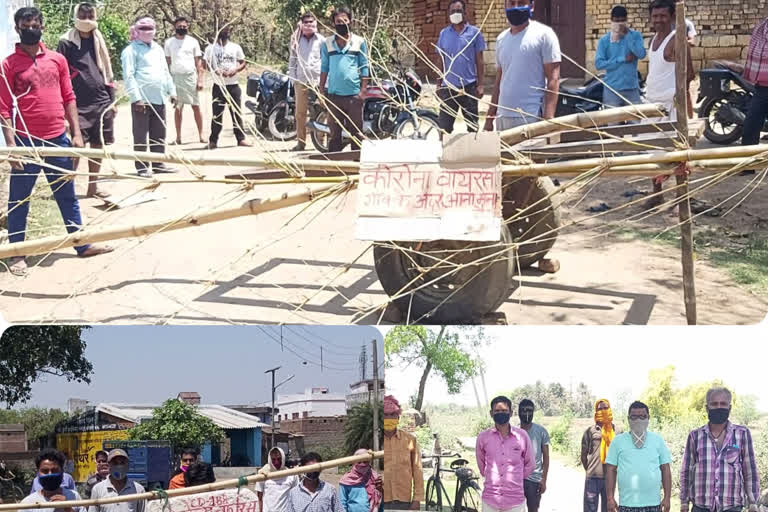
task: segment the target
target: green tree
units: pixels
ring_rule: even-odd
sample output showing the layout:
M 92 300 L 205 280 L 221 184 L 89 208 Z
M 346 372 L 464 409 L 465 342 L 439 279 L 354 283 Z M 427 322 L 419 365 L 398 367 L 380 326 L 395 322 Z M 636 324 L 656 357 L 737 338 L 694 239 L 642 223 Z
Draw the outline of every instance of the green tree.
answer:
M 457 394 L 467 381 L 478 374 L 481 363 L 473 357 L 472 353 L 486 341 L 482 328 L 453 327 L 441 326 L 439 330 L 422 326 L 397 326 L 388 333 L 385 340 L 386 365 L 391 368 L 398 364 L 406 367 L 412 365 L 423 369 L 415 401 L 413 403 L 414 408 L 421 411 L 427 379 L 433 371 L 446 383 L 448 394 Z
M 679 395 L 674 392 L 675 375 L 675 368 L 672 364 L 663 368 L 649 370 L 648 385 L 643 395 L 642 401 L 649 407 L 651 415 L 663 423 L 672 421 L 677 417 L 682 409 Z
M 357 450 L 362 448 L 369 449 L 373 449 L 373 405 L 369 402 L 365 402 L 354 406 L 347 411 L 347 419 L 344 434 L 345 438 L 344 445 L 347 454 L 352 454 Z M 379 421 L 379 446 L 383 447 L 383 403 L 379 402 L 378 423 Z
M 194 447 L 199 449 L 204 443 L 209 442 L 214 444 L 223 441 L 225 437 L 224 431 L 210 419 L 198 413 L 196 406 L 188 404 L 177 399 L 169 399 L 153 411 L 152 419 L 142 423 L 130 429 L 128 433 L 131 440 L 161 440 L 170 441 L 176 454 L 186 447 Z
M 50 409 L 35 407 L 16 410 L 0 410 L 0 423 L 23 424 L 27 435 L 27 439 L 36 440 L 53 432 L 58 423 L 67 419 L 71 416 L 66 412 L 59 409 Z
M 68 381 L 89 383 L 93 370 L 92 364 L 85 357 L 86 342 L 82 340 L 82 334 L 89 327 L 77 326 L 15 326 L 7 329 L 0 338 L 0 401 L 5 403 L 7 408 L 30 400 L 33 383 L 45 375 L 63 377 Z

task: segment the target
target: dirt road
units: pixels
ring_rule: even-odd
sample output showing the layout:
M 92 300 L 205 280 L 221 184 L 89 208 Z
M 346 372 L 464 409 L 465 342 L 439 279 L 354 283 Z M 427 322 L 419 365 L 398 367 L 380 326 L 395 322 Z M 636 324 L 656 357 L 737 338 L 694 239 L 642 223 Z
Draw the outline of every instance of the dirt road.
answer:
M 0 272 L 0 310 L 9 322 L 136 323 L 377 323 L 379 316 L 369 314 L 388 300 L 377 281 L 369 244 L 354 239 L 355 193 L 304 209 L 300 207 L 141 238 L 114 241 L 115 253 L 87 260 L 76 258 L 71 248 L 30 260 L 35 265 L 25 279 Z M 605 217 L 595 218 L 584 211 L 589 201 L 619 202 L 622 190 L 642 186 L 627 179 L 611 179 L 573 199 L 565 209 L 565 220 L 576 224 L 562 234 L 551 254 L 560 260 L 563 268 L 556 274 L 526 273 L 501 309 L 510 324 L 685 324 L 678 249 L 657 243 L 619 236 L 597 237 L 598 229 L 605 224 Z M 302 187 L 271 185 L 244 191 L 232 185 L 192 183 L 161 186 L 158 192 L 165 199 L 109 212 L 98 199 L 81 200 L 85 221 L 93 226 L 125 226 L 166 219 L 219 206 L 240 204 L 249 199 L 274 195 Z M 768 311 L 767 301 L 735 285 L 724 271 L 699 258 L 696 265 L 700 323 L 711 324 L 749 324 L 761 321 Z M 768 228 L 768 190 L 762 185 L 739 210 L 750 214 L 734 220 L 743 232 Z M 237 156 L 273 151 L 285 158 L 294 154 L 285 152 L 294 143 L 258 142 L 254 149 L 235 148 L 228 115 L 218 154 Z M 117 118 L 117 148 L 130 148 L 130 112 L 122 106 Z M 123 181 L 105 184 L 117 197 L 139 189 L 138 183 Z M 194 170 L 218 178 L 243 169 L 220 167 Z M 196 141 L 190 111 L 186 111 L 185 141 Z M 132 173 L 131 162 L 108 162 L 107 168 Z M 658 227 L 675 225 L 675 217 L 663 214 L 654 220 Z M 178 149 L 198 153 L 203 145 L 190 142 Z M 211 119 L 207 93 L 203 101 L 206 120 Z M 190 177 L 188 169 L 179 174 L 160 179 Z M 85 193 L 85 178 L 77 182 L 78 192 Z

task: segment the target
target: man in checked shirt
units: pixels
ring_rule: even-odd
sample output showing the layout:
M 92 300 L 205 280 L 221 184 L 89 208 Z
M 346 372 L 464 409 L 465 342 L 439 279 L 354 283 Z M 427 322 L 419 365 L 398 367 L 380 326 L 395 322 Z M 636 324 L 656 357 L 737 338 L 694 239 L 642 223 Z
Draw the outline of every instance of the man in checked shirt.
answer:
M 757 511 L 757 505 L 760 494 L 760 480 L 757 470 L 751 434 L 748 428 L 728 422 L 728 417 L 731 410 L 732 394 L 725 388 L 711 388 L 706 395 L 706 407 L 709 420 L 708 424 L 689 433 L 683 457 L 680 482 L 681 511 L 689 512 L 689 504 L 693 504 L 692 512 L 740 512 L 748 506 L 750 512 Z
M 768 115 L 768 16 L 762 22 L 757 25 L 753 32 L 748 50 L 744 73 L 744 78 L 755 85 L 755 93 L 745 120 L 742 141 L 742 145 L 754 145 L 759 143 L 760 134 Z M 754 174 L 754 170 L 743 171 L 743 174 Z

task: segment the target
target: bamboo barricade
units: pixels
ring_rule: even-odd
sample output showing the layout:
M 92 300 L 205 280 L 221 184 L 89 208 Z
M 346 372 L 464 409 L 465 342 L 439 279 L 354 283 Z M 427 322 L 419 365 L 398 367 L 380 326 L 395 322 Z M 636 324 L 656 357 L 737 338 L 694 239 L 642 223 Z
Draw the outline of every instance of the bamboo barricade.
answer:
M 0 512 L 20 510 L 39 509 L 60 509 L 104 505 L 117 503 L 170 498 L 239 487 L 271 479 L 302 474 L 360 462 L 377 460 L 383 458 L 384 451 L 370 451 L 365 455 L 356 455 L 310 465 L 272 472 L 267 475 L 259 474 L 233 479 L 224 480 L 208 484 L 159 492 L 154 490 L 138 494 L 119 496 L 108 498 L 51 502 L 53 501 L 19 504 L 0 504 Z
M 683 278 L 684 300 L 687 321 L 688 325 L 695 325 L 697 321 L 694 264 L 693 251 L 693 240 L 688 175 L 676 173 L 678 206 L 681 237 L 681 251 Z M 678 135 L 686 148 L 690 147 L 688 136 L 688 111 L 687 107 L 688 95 L 687 67 L 688 61 L 688 46 L 685 19 L 685 1 L 677 1 L 676 12 L 675 57 L 676 86 L 675 107 L 677 114 Z
M 666 113 L 661 105 L 653 104 L 641 104 L 622 107 L 617 107 L 589 113 L 579 113 L 541 121 L 513 128 L 500 132 L 500 136 L 503 142 L 513 145 L 529 139 L 562 131 L 577 129 L 588 129 L 603 125 L 609 125 L 629 120 L 663 117 Z
M 254 215 L 306 203 L 310 203 L 336 190 L 344 190 L 354 187 L 357 182 L 357 177 L 351 177 L 347 182 L 349 186 L 345 187 L 343 183 L 314 188 L 309 188 L 305 191 L 291 194 L 286 193 L 266 199 L 252 199 L 237 207 L 221 208 L 198 214 L 141 225 L 113 228 L 91 229 L 85 228 L 74 233 L 63 236 L 54 236 L 0 246 L 0 258 L 46 254 L 55 250 L 111 240 L 148 235 L 162 231 L 170 231 L 208 224 L 248 215 Z

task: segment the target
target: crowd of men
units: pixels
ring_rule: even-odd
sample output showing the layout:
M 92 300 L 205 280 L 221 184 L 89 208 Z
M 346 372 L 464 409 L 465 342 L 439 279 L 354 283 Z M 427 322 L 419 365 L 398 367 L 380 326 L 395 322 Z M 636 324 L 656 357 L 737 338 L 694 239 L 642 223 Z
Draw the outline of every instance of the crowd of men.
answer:
M 260 512 L 381 512 L 383 485 L 381 478 L 368 461 L 355 463 L 341 478 L 337 489 L 331 484 L 322 480 L 320 471 L 309 471 L 300 475 L 274 476 L 254 484 Z M 95 455 L 97 471 L 88 476 L 84 486 L 84 498 L 99 499 L 140 494 L 146 491 L 142 485 L 129 477 L 130 462 L 128 453 L 122 449 L 114 449 L 108 452 L 100 450 Z M 74 479 L 64 469 L 69 461 L 64 454 L 56 450 L 45 450 L 36 457 L 37 473 L 30 493 L 21 503 L 38 503 L 81 500 Z M 178 471 L 170 480 L 168 489 L 176 489 L 198 486 L 215 482 L 214 467 L 210 464 L 200 461 L 198 449 L 187 448 L 182 451 Z M 62 510 L 66 512 L 145 512 L 147 500 L 139 499 L 124 502 L 94 505 L 86 508 L 74 507 Z M 285 453 L 278 447 L 273 447 L 268 454 L 269 463 L 259 470 L 259 474 L 269 475 L 287 468 Z M 312 466 L 322 462 L 322 457 L 313 451 L 301 457 L 300 466 Z M 40 507 L 33 512 L 56 512 L 54 508 Z M 369 450 L 361 449 L 355 455 L 367 454 Z
M 585 512 L 670 512 L 672 489 L 671 454 L 662 436 L 649 430 L 651 412 L 646 404 L 636 400 L 629 407 L 626 418 L 629 430 L 621 433 L 616 426 L 609 401 L 601 398 L 594 406 L 594 424 L 584 432 L 581 444 L 581 462 L 585 471 L 583 506 Z M 717 387 L 707 391 L 705 401 L 708 423 L 690 432 L 683 451 L 680 472 L 680 509 L 684 512 L 740 512 L 745 509 L 756 510 L 760 499 L 760 482 L 750 430 L 729 420 L 733 396 L 727 388 Z M 476 459 L 483 486 L 481 498 L 483 512 L 536 512 L 546 491 L 549 466 L 549 435 L 546 429 L 533 421 L 535 404 L 526 398 L 518 404 L 519 427 L 511 425 L 512 403 L 505 395 L 492 399 L 490 412 L 494 426 L 480 433 L 476 441 Z M 420 447 L 415 436 L 399 428 L 400 407 L 395 397 L 387 396 L 384 401 L 385 459 L 384 495 L 385 509 L 418 510 L 425 497 Z

